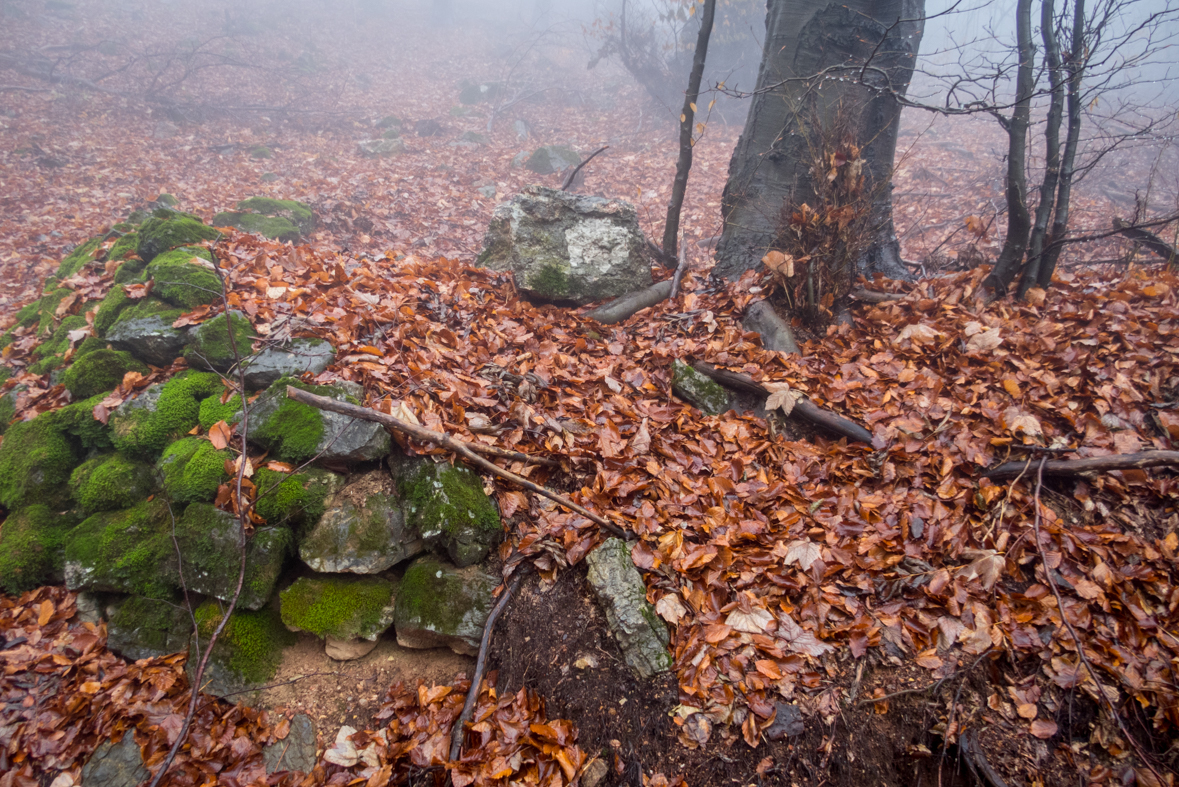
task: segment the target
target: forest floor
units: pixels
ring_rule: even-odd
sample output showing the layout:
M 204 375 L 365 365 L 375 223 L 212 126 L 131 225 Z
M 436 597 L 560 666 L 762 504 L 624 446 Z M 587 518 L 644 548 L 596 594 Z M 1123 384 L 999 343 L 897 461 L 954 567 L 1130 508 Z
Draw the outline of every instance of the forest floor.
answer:
M 167 117 L 134 100 L 75 88 L 0 92 L 0 310 L 7 317 L 32 297 L 68 250 L 165 191 L 205 219 L 251 195 L 298 199 L 315 207 L 321 228 L 299 249 L 234 233 L 218 245 L 235 293 L 259 326 L 292 325 L 334 341 L 341 355 L 325 376 L 363 382 L 372 406 L 409 408 L 426 425 L 475 442 L 464 414 L 481 412 L 502 428 L 498 446 L 562 458 L 562 472 L 531 472 L 637 536 L 632 555 L 672 633 L 673 674 L 641 684 L 625 668 L 586 589 L 581 559 L 602 537 L 589 520 L 555 510 L 497 480 L 496 496 L 518 551 L 536 563 L 501 622 L 490 654 L 496 689 L 484 685 L 476 717 L 483 746 L 450 772 L 456 783 L 572 783 L 595 757 L 608 763 L 608 784 L 957 785 L 1001 777 L 1007 784 L 1172 783 L 1179 696 L 1179 480 L 1166 469 L 1036 481 L 1034 467 L 1014 482 L 980 479 L 982 468 L 1054 445 L 1082 457 L 1179 446 L 1179 277 L 1147 262 L 1126 266 L 1116 238 L 1072 248 L 1053 287 L 1024 302 L 976 302 L 981 276 L 1001 242 L 1002 135 L 991 120 L 905 117 L 895 195 L 898 232 L 920 281 L 880 284 L 907 297 L 854 310 L 855 325 L 818 333 L 795 359 L 766 352 L 740 330 L 740 314 L 764 284 L 753 277 L 720 289 L 706 278 L 724 183 L 740 120 L 706 119 L 683 215 L 691 270 L 682 295 L 615 327 L 593 326 L 574 310 L 524 303 L 501 275 L 470 268 L 493 208 L 530 182 L 559 183 L 511 166 L 512 157 L 546 143 L 607 152 L 588 165 L 582 192 L 632 200 L 649 235 L 659 237 L 677 154 L 673 122 L 616 68 L 584 72 L 588 52 L 571 37 L 488 37 L 486 20 L 459 23 L 442 38 L 412 14 L 393 25 L 321 24 L 316 52 L 329 54 L 314 112 L 211 115 L 158 134 Z M 262 745 L 284 737 L 285 714 L 304 709 L 317 717 L 325 750 L 345 722 L 376 742 L 376 760 L 275 776 L 270 784 L 436 783 L 471 662 L 447 655 L 429 662 L 387 643 L 355 665 L 332 665 L 301 642 L 276 680 L 330 673 L 273 690 L 267 712 L 208 701 L 170 784 L 258 783 Z M 46 588 L 0 600 L 0 635 L 17 644 L 0 653 L 0 723 L 10 760 L 0 785 L 72 785 L 97 743 L 132 729 L 148 764 L 160 763 L 188 695 L 181 656 L 128 665 L 104 648 L 104 629 L 77 623 L 71 594 Z M 670 396 L 672 359 L 703 360 L 799 390 L 873 432 L 871 447 L 814 435 L 790 440 L 772 416 L 705 416 Z M 1086 180 L 1074 210 L 1075 224 L 1101 230 L 1134 208 L 1126 183 L 1145 183 L 1160 161 L 1144 149 L 1129 151 Z M 461 80 L 502 80 L 523 70 L 545 100 L 453 114 Z M 405 136 L 407 153 L 383 160 L 358 156 L 355 143 L 379 135 L 374 122 L 387 115 L 442 122 L 441 137 Z M 36 15 L 6 25 L 0 45 L 33 48 L 58 41 L 62 26 Z M 532 400 L 478 375 L 490 362 L 544 383 Z M 192 11 L 162 5 L 135 23 L 162 36 Z M 22 416 L 63 404 L 62 388 L 31 383 Z M 73 37 L 99 37 L 121 21 L 85 22 L 66 19 Z M 485 135 L 475 147 L 452 146 L 466 131 Z M 13 72 L 2 82 L 45 88 Z

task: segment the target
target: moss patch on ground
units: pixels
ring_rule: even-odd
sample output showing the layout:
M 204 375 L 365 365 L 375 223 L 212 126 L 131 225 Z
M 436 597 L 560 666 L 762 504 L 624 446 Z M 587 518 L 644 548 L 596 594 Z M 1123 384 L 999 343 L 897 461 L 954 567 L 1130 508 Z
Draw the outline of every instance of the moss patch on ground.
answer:
M 87 589 L 126 592 L 153 598 L 169 598 L 179 589 L 179 577 L 176 565 L 175 549 L 171 539 L 172 515 L 164 501 L 158 498 L 122 511 L 102 512 L 90 516 L 65 536 L 65 576 L 67 585 L 72 589 Z
M 198 249 L 180 248 L 160 253 L 146 266 L 146 275 L 154 281 L 153 294 L 176 307 L 188 310 L 204 304 L 212 303 L 221 297 L 221 283 L 211 268 L 208 253 Z
M 394 584 L 381 578 L 352 578 L 325 576 L 300 578 L 280 594 L 281 621 L 289 628 L 310 632 L 319 637 L 376 639 L 391 624 Z
M 65 386 L 75 398 L 88 398 L 97 394 L 112 390 L 122 381 L 125 374 L 131 370 L 146 375 L 150 373 L 149 367 L 136 359 L 128 352 L 102 349 L 90 353 L 75 361 L 64 374 L 62 380 Z
M 246 212 L 225 212 L 214 215 L 213 223 L 218 226 L 231 226 L 243 231 L 259 234 L 270 239 L 286 242 L 297 242 L 301 236 L 300 230 L 291 220 L 278 216 L 269 216 Z
M 154 461 L 169 443 L 183 436 L 198 424 L 200 401 L 223 389 L 219 376 L 209 373 L 189 371 L 175 376 L 165 384 L 151 387 L 141 393 L 138 399 L 125 403 L 112 414 L 109 421 L 114 444 L 118 450 L 133 458 Z
M 153 468 L 149 465 L 131 460 L 119 454 L 96 456 L 76 468 L 71 476 L 70 483 L 73 496 L 86 516 L 100 511 L 117 510 L 131 507 L 151 495 L 155 487 Z
M 226 460 L 232 459 L 231 453 L 225 450 L 219 451 L 209 441 L 194 437 L 190 437 L 175 441 L 165 449 L 156 466 L 162 474 L 163 489 L 171 499 L 179 504 L 212 501 L 216 496 L 218 487 L 230 478 L 225 471 Z
M 254 611 L 236 611 L 231 615 L 210 658 L 228 669 L 238 678 L 249 683 L 263 683 L 272 677 L 280 662 L 282 649 L 294 643 L 295 636 L 285 629 L 276 613 L 269 609 Z M 207 642 L 224 616 L 221 603 L 210 601 L 197 608 L 195 615 L 201 642 Z
M 230 333 L 224 315 L 219 315 L 201 324 L 192 334 L 192 342 L 184 349 L 184 356 L 191 366 L 225 371 L 233 366 L 237 358 L 245 358 L 252 353 L 251 342 L 256 335 L 252 325 L 246 317 L 236 312 L 230 312 L 234 342 L 230 343 Z
M 61 515 L 42 505 L 33 505 L 10 514 L 0 527 L 0 591 L 15 594 L 60 580 L 62 565 L 62 547 L 65 536 L 77 521 L 71 517 Z

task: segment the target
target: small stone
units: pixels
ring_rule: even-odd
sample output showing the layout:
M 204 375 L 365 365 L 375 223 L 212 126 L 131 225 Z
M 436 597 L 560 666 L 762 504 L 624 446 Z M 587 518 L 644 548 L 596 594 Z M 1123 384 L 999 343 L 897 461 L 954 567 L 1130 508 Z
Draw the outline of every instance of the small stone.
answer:
M 414 128 L 417 136 L 421 137 L 440 136 L 443 132 L 443 127 L 437 120 L 431 119 L 416 121 Z
M 346 661 L 359 659 L 367 655 L 375 649 L 379 642 L 362 639 L 339 640 L 329 636 L 325 640 L 325 652 L 328 657 L 338 661 Z
M 281 771 L 295 771 L 310 773 L 316 764 L 316 736 L 314 724 L 307 714 L 297 714 L 291 719 L 290 730 L 286 738 L 266 746 L 263 750 L 263 758 L 267 773 L 271 774 Z
M 607 777 L 609 769 L 605 761 L 598 757 L 587 764 L 583 770 L 580 779 L 580 784 L 584 787 L 599 787 Z
M 805 727 L 802 712 L 798 705 L 778 701 L 775 705 L 776 716 L 773 724 L 765 731 L 769 740 L 776 741 L 788 737 L 795 737 L 803 733 Z
M 104 742 L 95 751 L 81 771 L 81 784 L 87 787 L 134 787 L 147 781 L 152 776 L 144 767 L 139 747 L 135 742 L 133 733 L 128 729 L 118 743 Z
M 476 189 L 480 195 L 487 199 L 494 199 L 497 194 L 497 189 L 494 184 L 482 185 Z
M 539 175 L 549 175 L 560 171 L 570 166 L 578 166 L 582 160 L 580 154 L 568 147 L 562 146 L 543 146 L 532 153 L 524 165 L 531 171 Z
M 617 538 L 609 538 L 586 556 L 587 577 L 607 618 L 608 626 L 619 646 L 626 663 L 637 676 L 644 679 L 670 669 L 672 662 L 668 649 L 669 635 L 663 622 L 657 615 L 654 608 L 646 599 L 646 588 L 642 578 L 634 564 L 626 543 Z
M 399 138 L 389 139 L 364 140 L 357 143 L 358 154 L 369 157 L 386 157 L 398 155 L 406 151 L 405 142 Z
M 582 654 L 574 662 L 573 666 L 581 670 L 597 668 L 599 666 L 599 662 L 596 656 L 592 654 Z

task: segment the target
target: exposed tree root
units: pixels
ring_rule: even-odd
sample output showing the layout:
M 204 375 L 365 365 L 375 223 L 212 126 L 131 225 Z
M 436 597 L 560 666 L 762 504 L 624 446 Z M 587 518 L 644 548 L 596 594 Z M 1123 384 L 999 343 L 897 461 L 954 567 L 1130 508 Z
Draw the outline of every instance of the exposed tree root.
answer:
M 1073 476 L 1089 473 L 1179 465 L 1179 451 L 1155 450 L 1116 455 L 1070 460 L 1044 460 L 1042 471 L 1044 475 Z M 992 479 L 1008 478 L 1017 476 L 1030 466 L 1033 460 L 1029 460 L 1007 462 L 984 472 L 980 476 Z
M 595 320 L 603 324 L 614 324 L 625 320 L 637 312 L 661 302 L 669 297 L 673 287 L 673 281 L 667 280 L 658 282 L 643 290 L 625 295 L 585 313 L 584 317 Z

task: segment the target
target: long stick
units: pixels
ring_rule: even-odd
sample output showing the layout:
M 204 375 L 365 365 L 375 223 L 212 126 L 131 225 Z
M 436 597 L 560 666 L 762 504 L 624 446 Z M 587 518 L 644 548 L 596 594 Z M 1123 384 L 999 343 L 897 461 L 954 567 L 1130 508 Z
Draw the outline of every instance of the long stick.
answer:
M 449 760 L 453 762 L 458 760 L 460 754 L 464 727 L 471 717 L 478 696 L 486 665 L 486 656 L 489 648 L 494 625 L 522 580 L 526 569 L 521 569 L 507 586 L 490 613 L 485 624 L 472 680 L 462 712 L 452 727 Z
M 1117 470 L 1142 469 L 1163 466 L 1179 465 L 1179 451 L 1154 450 L 1125 454 L 1070 460 L 1045 460 L 1042 470 L 1044 475 L 1073 476 L 1091 472 L 1105 472 Z M 1028 467 L 1029 462 L 1025 460 L 1004 463 L 990 470 L 984 471 L 980 476 L 993 479 L 1014 477 Z
M 490 473 L 550 499 L 562 506 L 584 516 L 618 537 L 625 539 L 627 535 L 622 528 L 563 497 L 520 476 L 502 469 L 475 453 L 473 446 L 442 433 L 402 421 L 390 415 L 367 408 L 309 393 L 289 385 L 287 391 L 288 398 L 321 409 L 335 412 L 358 419 L 375 422 L 396 430 L 425 443 L 433 443 L 454 452 Z
M 600 153 L 608 149 L 610 146 L 603 146 L 589 155 L 588 157 L 579 164 L 568 174 L 563 182 L 561 190 L 566 192 L 572 184 L 574 179 L 580 170 L 591 160 Z

